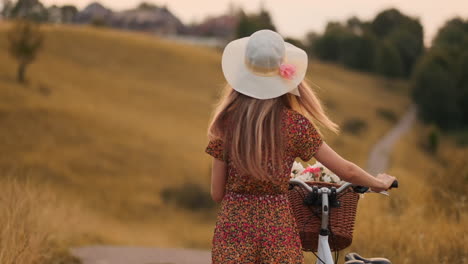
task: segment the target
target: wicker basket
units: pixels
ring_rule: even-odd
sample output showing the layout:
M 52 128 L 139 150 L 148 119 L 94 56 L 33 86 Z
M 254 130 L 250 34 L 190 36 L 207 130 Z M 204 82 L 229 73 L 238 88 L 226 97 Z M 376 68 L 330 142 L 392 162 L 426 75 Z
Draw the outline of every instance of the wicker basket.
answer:
M 352 190 L 352 188 L 349 188 L 337 195 L 340 203 L 339 207 L 330 207 L 329 228 L 331 232 L 329 236 L 329 243 L 332 251 L 336 251 L 341 250 L 347 247 L 351 244 L 359 195 Z M 302 245 L 302 251 L 308 251 L 317 252 L 318 237 L 321 225 L 321 206 L 313 206 L 304 204 L 304 199 L 309 192 L 298 186 L 294 186 L 294 188 L 288 191 L 288 198 L 298 227 Z M 320 187 L 340 187 L 337 184 L 321 182 L 305 182 L 310 186 L 314 185 Z

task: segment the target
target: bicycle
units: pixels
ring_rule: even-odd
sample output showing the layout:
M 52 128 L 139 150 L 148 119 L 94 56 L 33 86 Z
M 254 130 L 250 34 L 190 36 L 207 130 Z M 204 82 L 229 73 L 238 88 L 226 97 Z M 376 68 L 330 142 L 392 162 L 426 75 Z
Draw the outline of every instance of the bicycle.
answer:
M 345 183 L 338 188 L 334 187 L 326 187 L 310 186 L 304 182 L 296 179 L 291 179 L 289 182 L 291 190 L 296 185 L 308 191 L 309 197 L 304 198 L 310 200 L 312 195 L 317 198 L 321 199 L 319 202 L 322 208 L 321 226 L 318 241 L 318 248 L 316 256 L 317 260 L 316 264 L 333 264 L 338 260 L 338 256 L 333 260 L 330 246 L 328 239 L 330 233 L 329 222 L 330 203 L 335 203 L 337 202 L 329 199 L 336 199 L 336 195 L 339 194 L 348 188 L 353 188 L 353 191 L 357 193 L 362 193 L 371 192 L 369 187 L 360 186 L 349 183 Z M 389 260 L 381 258 L 377 258 L 367 259 L 360 256 L 356 253 L 350 253 L 345 256 L 346 263 L 352 263 L 391 264 Z M 392 184 L 390 188 L 398 188 L 398 182 L 396 179 Z

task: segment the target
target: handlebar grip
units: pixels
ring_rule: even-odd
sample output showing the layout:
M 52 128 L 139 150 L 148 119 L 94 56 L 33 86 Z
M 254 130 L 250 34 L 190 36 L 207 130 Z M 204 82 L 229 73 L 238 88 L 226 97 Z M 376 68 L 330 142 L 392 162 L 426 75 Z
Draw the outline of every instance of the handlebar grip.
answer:
M 393 180 L 395 181 L 391 184 L 390 189 L 393 188 L 398 188 L 398 181 L 397 180 Z

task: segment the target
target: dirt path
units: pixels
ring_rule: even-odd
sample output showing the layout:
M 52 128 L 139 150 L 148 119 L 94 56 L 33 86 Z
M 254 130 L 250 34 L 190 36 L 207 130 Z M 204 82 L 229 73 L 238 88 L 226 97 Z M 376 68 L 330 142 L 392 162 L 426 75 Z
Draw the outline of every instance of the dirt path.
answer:
M 211 255 L 210 251 L 204 250 L 183 249 L 175 248 L 155 248 L 133 247 L 103 246 L 88 246 L 90 247 L 75 248 L 71 250 L 71 253 L 82 260 L 83 264 L 207 264 L 211 262 Z M 381 140 L 376 143 L 370 153 L 367 166 L 368 171 L 373 174 L 384 172 L 388 168 L 389 162 L 389 155 L 394 145 L 401 136 L 410 129 L 416 117 L 416 108 L 412 105 L 410 108 L 398 122 L 393 129 L 388 132 Z
M 155 248 L 133 247 L 105 246 L 88 246 L 90 247 L 75 248 L 71 250 L 72 254 L 82 260 L 82 264 L 207 264 L 211 262 L 211 255 L 210 251 L 202 250 L 171 248 Z
M 416 118 L 416 108 L 413 104 L 409 109 L 392 129 L 380 140 L 376 143 L 370 152 L 367 165 L 367 171 L 375 176 L 378 173 L 384 172 L 388 167 L 390 159 L 389 155 L 394 145 L 401 136 L 410 129 Z

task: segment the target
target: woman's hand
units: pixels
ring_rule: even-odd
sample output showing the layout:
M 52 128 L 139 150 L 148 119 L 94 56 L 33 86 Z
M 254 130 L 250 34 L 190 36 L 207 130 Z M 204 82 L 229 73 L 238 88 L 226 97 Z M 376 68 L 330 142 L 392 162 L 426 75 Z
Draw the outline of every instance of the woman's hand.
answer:
M 376 177 L 378 180 L 382 182 L 382 187 L 375 188 L 371 188 L 371 190 L 375 192 L 379 192 L 388 190 L 396 178 L 392 176 L 385 173 L 381 173 L 376 176 Z

